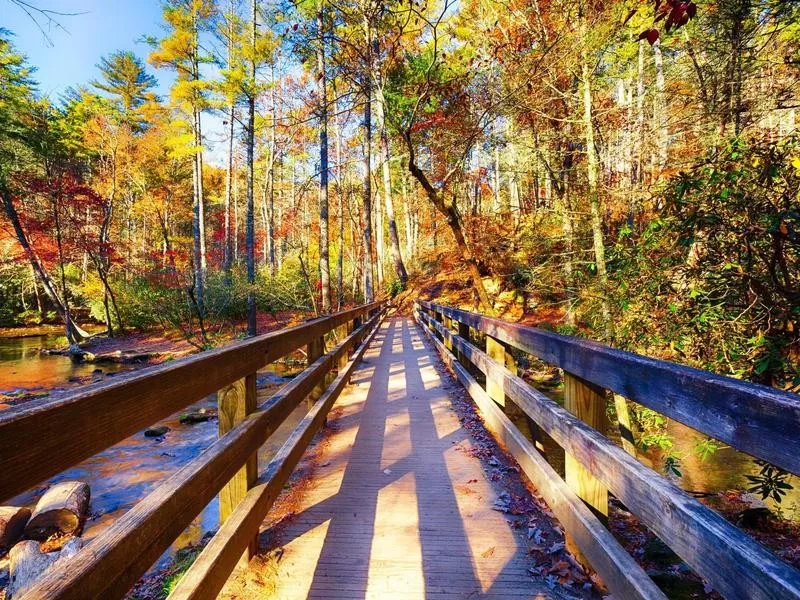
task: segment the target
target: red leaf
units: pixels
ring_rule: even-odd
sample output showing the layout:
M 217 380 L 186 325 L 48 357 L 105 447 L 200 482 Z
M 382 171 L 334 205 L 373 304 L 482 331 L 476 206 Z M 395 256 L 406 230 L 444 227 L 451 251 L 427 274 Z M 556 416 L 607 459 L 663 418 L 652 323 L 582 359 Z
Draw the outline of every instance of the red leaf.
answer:
M 646 36 L 647 40 L 651 46 L 659 39 L 659 34 L 658 30 L 654 29 L 650 29 L 647 33 Z
M 693 2 L 691 2 L 687 7 L 686 11 L 689 17 L 690 18 L 694 18 L 696 14 L 697 10 L 697 5 Z

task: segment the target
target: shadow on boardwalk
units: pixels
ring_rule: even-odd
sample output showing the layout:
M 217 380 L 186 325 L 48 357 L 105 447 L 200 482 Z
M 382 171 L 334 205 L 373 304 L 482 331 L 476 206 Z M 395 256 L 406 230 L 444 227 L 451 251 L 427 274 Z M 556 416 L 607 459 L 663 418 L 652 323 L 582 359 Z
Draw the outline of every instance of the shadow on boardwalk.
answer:
M 301 465 L 301 471 L 313 474 L 275 505 L 265 537 L 272 551 L 255 559 L 248 571 L 233 577 L 222 597 L 327 598 L 529 598 L 580 597 L 586 593 L 558 585 L 552 576 L 549 587 L 543 576 L 532 576 L 533 560 L 529 553 L 528 526 L 540 524 L 544 544 L 558 543 L 560 534 L 527 494 L 513 469 L 499 451 L 486 451 L 461 424 L 452 404 L 456 384 L 434 364 L 433 352 L 412 320 L 398 317 L 385 322 L 331 415 L 325 438 Z M 517 516 L 494 509 L 503 491 L 528 508 Z M 517 481 L 510 491 L 505 484 L 509 478 Z

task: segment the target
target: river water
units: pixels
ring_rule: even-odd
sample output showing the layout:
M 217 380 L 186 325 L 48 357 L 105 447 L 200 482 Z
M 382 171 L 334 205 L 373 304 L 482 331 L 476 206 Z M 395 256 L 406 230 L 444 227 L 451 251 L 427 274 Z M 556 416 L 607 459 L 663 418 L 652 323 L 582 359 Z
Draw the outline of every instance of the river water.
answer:
M 751 456 L 723 444 L 714 452 L 704 457 L 697 452 L 697 445 L 706 440 L 707 436 L 674 420 L 667 419 L 666 432 L 673 445 L 671 452 L 678 457 L 681 477 L 669 476 L 673 482 L 686 491 L 711 494 L 733 490 L 746 491 L 752 485 L 746 476 L 759 474 L 760 467 Z M 765 506 L 791 520 L 800 522 L 800 477 L 790 475 L 788 482 L 795 487 L 787 492 L 779 504 L 771 498 L 763 500 Z M 638 452 L 638 460 L 664 476 L 665 452 L 655 448 L 645 452 Z M 563 477 L 564 463 L 564 452 L 553 440 L 545 440 L 545 448 L 548 461 Z M 563 406 L 563 387 L 541 389 L 547 396 Z M 759 494 L 750 496 L 758 504 L 762 500 Z M 621 445 L 620 439 L 615 439 L 617 443 Z
M 90 512 L 82 536 L 86 541 L 95 537 L 172 474 L 212 444 L 218 437 L 216 419 L 190 425 L 179 424 L 179 415 L 189 410 L 216 409 L 216 397 L 210 396 L 159 423 L 170 428 L 163 438 L 147 438 L 140 432 L 48 480 L 13 499 L 0 499 L 5 504 L 33 507 L 40 496 L 52 484 L 67 480 L 87 481 L 91 489 Z M 117 372 L 134 369 L 135 365 L 113 364 L 75 364 L 66 356 L 41 354 L 40 348 L 63 346 L 63 339 L 56 336 L 38 336 L 25 338 L 0 338 L 0 393 L 47 388 L 65 384 L 72 378 L 107 378 Z M 215 497 L 160 559 L 156 566 L 162 566 L 177 550 L 199 541 L 205 534 L 219 526 L 218 501 Z M 309 409 L 302 403 L 259 450 L 259 464 L 263 468 Z M 259 372 L 258 381 L 260 403 L 295 374 L 284 365 L 275 364 Z M 99 367 L 104 373 L 94 373 Z

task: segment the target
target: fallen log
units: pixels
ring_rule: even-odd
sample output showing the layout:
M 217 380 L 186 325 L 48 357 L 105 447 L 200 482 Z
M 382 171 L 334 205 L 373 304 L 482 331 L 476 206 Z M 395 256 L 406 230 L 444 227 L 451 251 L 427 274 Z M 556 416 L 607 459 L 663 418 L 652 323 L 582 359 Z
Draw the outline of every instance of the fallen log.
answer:
M 23 507 L 5 506 L 0 506 L 0 556 L 6 550 L 12 547 L 22 536 L 25 530 L 25 527 L 31 515 L 31 511 L 27 508 Z
M 12 600 L 23 595 L 42 575 L 45 571 L 62 558 L 66 559 L 76 554 L 82 546 L 82 538 L 74 537 L 64 545 L 61 551 L 46 553 L 42 552 L 38 542 L 31 540 L 25 540 L 15 545 L 9 553 L 10 563 L 9 567 L 10 579 L 9 585 L 6 591 L 6 600 Z
M 90 489 L 87 483 L 76 481 L 66 481 L 54 485 L 40 498 L 25 529 L 26 538 L 43 541 L 55 534 L 72 535 L 78 532 L 84 521 L 88 510 L 90 495 Z

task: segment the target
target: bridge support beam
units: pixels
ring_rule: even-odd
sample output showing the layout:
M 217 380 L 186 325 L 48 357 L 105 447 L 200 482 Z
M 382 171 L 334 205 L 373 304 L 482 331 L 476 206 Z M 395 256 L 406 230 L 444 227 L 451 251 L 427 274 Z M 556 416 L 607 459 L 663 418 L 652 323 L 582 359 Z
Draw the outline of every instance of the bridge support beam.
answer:
M 256 374 L 254 373 L 221 389 L 217 394 L 218 402 L 218 432 L 221 437 L 242 422 L 248 415 L 256 410 L 257 403 L 256 390 Z M 219 499 L 220 523 L 224 522 L 246 495 L 248 490 L 254 486 L 258 473 L 257 451 L 249 456 L 245 464 L 227 484 L 220 490 Z M 256 535 L 250 542 L 240 561 L 240 566 L 246 566 L 250 559 L 258 552 L 258 539 Z

